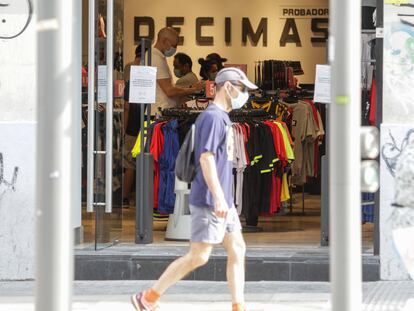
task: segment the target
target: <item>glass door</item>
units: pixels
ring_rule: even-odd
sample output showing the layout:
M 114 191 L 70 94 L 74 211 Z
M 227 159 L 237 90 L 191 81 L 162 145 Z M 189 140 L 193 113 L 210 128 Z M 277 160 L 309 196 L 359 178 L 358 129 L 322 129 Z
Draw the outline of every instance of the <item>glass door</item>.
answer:
M 123 103 L 122 95 L 117 92 L 112 92 L 112 101 L 107 98 L 105 110 L 101 111 L 97 110 L 97 119 L 104 122 L 95 122 L 102 127 L 96 129 L 96 136 L 103 138 L 95 142 L 103 144 L 99 147 L 108 148 L 108 136 L 106 132 L 112 127 L 112 141 L 111 148 L 112 156 L 108 158 L 108 149 L 104 156 L 97 155 L 96 159 L 99 164 L 96 166 L 97 186 L 96 196 L 98 202 L 102 202 L 102 199 L 111 201 L 111 208 L 108 208 L 108 204 L 96 206 L 95 211 L 96 232 L 95 237 L 96 242 L 94 247 L 98 250 L 111 246 L 119 242 L 122 234 L 122 161 L 123 143 L 122 139 L 123 135 Z M 114 90 L 115 81 L 123 80 L 123 64 L 122 53 L 123 45 L 123 0 L 113 0 L 113 8 L 112 19 L 108 13 L 107 0 L 100 0 L 98 1 L 97 46 L 98 50 L 97 57 L 97 63 L 100 65 L 106 65 L 106 70 L 112 70 L 112 83 L 107 80 L 107 87 L 111 87 Z M 111 181 L 110 190 L 108 190 L 108 178 L 106 178 L 108 167 L 110 167 Z M 112 159 L 112 166 L 100 163 L 106 159 Z M 108 113 L 112 114 L 111 122 L 107 122 Z M 113 49 L 108 58 L 108 47 Z M 111 18 L 112 20 L 112 32 L 110 29 Z M 112 105 L 112 109 L 108 109 L 108 105 Z M 108 191 L 112 192 L 109 199 Z M 98 76 L 98 89 L 100 81 Z M 100 174 L 103 170 L 104 174 Z
M 88 68 L 89 88 L 87 122 L 88 140 L 87 147 L 88 167 L 83 169 L 87 172 L 86 211 L 89 212 L 86 217 L 90 224 L 87 229 L 90 237 L 94 236 L 94 248 L 98 250 L 109 247 L 119 242 L 122 232 L 122 190 L 123 110 L 122 92 L 118 91 L 120 87 L 115 88 L 123 78 L 123 61 L 122 57 L 123 41 L 123 0 L 113 0 L 113 9 L 108 11 L 107 0 L 95 0 L 89 7 L 89 47 L 89 64 Z M 112 31 L 109 23 L 113 25 Z

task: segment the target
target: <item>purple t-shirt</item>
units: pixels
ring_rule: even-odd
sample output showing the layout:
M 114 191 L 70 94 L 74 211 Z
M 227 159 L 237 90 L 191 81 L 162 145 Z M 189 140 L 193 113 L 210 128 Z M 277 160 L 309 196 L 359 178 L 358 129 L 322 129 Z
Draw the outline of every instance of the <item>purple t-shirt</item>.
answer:
M 199 166 L 199 160 L 202 153 L 207 152 L 214 153 L 218 177 L 224 193 L 225 198 L 230 208 L 234 206 L 233 191 L 233 176 L 232 172 L 233 166 L 233 140 L 229 133 L 231 129 L 231 122 L 228 113 L 213 103 L 208 106 L 208 107 L 197 119 L 195 125 L 195 155 L 196 165 Z M 200 167 L 191 185 L 191 191 L 189 199 L 190 204 L 197 207 L 214 207 L 214 199 L 205 181 L 201 168 Z

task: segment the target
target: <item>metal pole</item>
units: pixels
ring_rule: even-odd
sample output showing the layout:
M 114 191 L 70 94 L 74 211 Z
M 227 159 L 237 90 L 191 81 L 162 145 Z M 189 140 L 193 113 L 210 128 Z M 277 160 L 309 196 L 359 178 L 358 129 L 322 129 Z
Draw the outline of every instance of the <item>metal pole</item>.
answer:
M 94 212 L 94 176 L 95 166 L 94 168 L 95 150 L 95 20 L 95 0 L 89 0 L 89 14 L 88 54 L 88 128 L 87 164 L 87 212 Z
M 331 257 L 330 274 L 332 285 L 332 311 L 360 311 L 362 298 L 361 228 L 360 154 L 360 61 L 361 5 L 361 0 L 346 1 L 338 0 L 330 0 L 330 62 L 332 66 L 332 97 L 330 111 L 329 162 L 330 182 L 330 217 Z
M 381 130 L 382 118 L 382 110 L 383 88 L 383 45 L 384 47 L 383 38 L 376 38 L 375 54 L 376 58 L 376 120 L 378 129 Z M 375 193 L 375 199 L 374 222 L 374 255 L 380 255 L 380 193 L 381 189 Z M 377 0 L 377 28 L 383 29 L 384 25 L 384 0 Z
M 107 79 L 107 94 L 106 117 L 106 142 L 105 181 L 105 203 L 106 201 L 105 210 L 106 213 L 112 213 L 112 177 L 113 155 L 113 14 L 113 0 L 107 0 L 107 43 L 106 47 Z
M 40 2 L 38 8 L 37 81 L 37 117 L 38 121 L 37 136 L 37 209 L 36 213 L 37 221 L 36 268 L 36 311 L 71 311 L 73 272 L 73 237 L 72 214 L 73 209 L 78 207 L 73 195 L 73 186 L 74 170 L 79 168 L 74 168 L 74 145 L 76 141 L 73 136 L 74 127 L 80 127 L 80 121 L 74 113 L 73 105 L 80 105 L 75 99 L 79 94 L 74 94 L 74 84 L 77 79 L 74 75 L 80 69 L 73 67 L 79 63 L 72 60 L 82 55 L 73 55 L 73 46 L 76 27 L 74 17 L 74 1 L 57 0 Z
M 141 142 L 141 151 L 136 160 L 136 178 L 137 182 L 136 195 L 136 233 L 135 242 L 138 244 L 148 244 L 153 242 L 152 234 L 153 202 L 152 177 L 153 171 L 151 161 L 153 161 L 152 157 L 148 154 L 146 154 L 145 145 L 145 137 L 148 137 L 148 133 L 145 133 L 149 126 L 150 116 L 150 105 L 139 104 L 141 105 L 140 109 L 141 113 L 140 117 L 141 131 L 140 144 Z M 141 39 L 141 48 L 142 56 L 140 65 L 146 66 L 151 66 L 151 40 Z M 147 126 L 145 126 L 145 107 L 147 110 Z M 144 53 L 147 48 L 148 52 Z
M 81 126 L 82 118 L 82 1 L 74 1 L 74 16 L 75 22 L 73 41 L 73 67 L 72 65 L 74 84 L 74 88 L 73 92 L 74 100 L 72 107 L 75 120 L 79 120 L 79 127 L 74 122 L 73 133 L 73 160 L 74 175 L 72 182 L 73 191 L 72 192 L 74 200 L 73 210 L 76 216 L 74 218 L 74 228 L 81 227 L 82 211 L 82 130 Z
M 145 124 L 145 105 L 140 103 L 140 128 L 141 132 L 140 141 L 141 148 L 140 153 L 138 156 L 136 174 L 137 172 L 137 182 L 140 188 L 136 191 L 137 199 L 136 197 L 137 207 L 137 213 L 139 225 L 138 235 L 139 239 L 143 239 L 145 231 L 144 228 L 144 206 L 145 202 L 144 197 L 144 153 L 145 155 L 144 146 Z M 146 64 L 145 53 L 146 43 L 145 39 L 141 39 L 141 61 L 140 65 L 145 66 Z

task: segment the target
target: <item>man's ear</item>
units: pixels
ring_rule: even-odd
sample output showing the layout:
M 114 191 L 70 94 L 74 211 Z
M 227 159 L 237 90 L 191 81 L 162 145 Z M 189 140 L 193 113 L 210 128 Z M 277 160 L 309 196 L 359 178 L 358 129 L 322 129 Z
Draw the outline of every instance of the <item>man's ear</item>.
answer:
M 232 85 L 230 81 L 226 81 L 224 84 L 224 86 L 227 90 L 229 93 L 230 93 L 232 89 Z

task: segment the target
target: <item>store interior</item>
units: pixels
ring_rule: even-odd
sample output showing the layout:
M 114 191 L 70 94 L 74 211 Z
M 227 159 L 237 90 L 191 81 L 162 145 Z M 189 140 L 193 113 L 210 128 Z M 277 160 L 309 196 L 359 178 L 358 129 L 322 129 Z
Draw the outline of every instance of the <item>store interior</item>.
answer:
M 93 213 L 86 211 L 87 160 L 87 87 L 88 36 L 87 25 L 88 7 L 84 5 L 83 58 L 84 62 L 83 97 L 83 180 L 82 184 L 83 204 L 82 209 L 83 245 L 94 244 L 97 250 L 118 243 L 135 243 L 137 221 L 135 184 L 126 199 L 123 193 L 123 185 L 125 170 L 122 125 L 124 118 L 122 88 L 124 66 L 134 58 L 135 47 L 141 38 L 155 35 L 163 26 L 170 25 L 180 31 L 181 41 L 178 51 L 189 55 L 193 61 L 193 71 L 199 78 L 200 66 L 198 59 L 204 58 L 211 53 L 217 53 L 226 60 L 223 65 L 237 65 L 246 70 L 248 77 L 260 87 L 260 91 L 252 94 L 245 107 L 246 115 L 233 117 L 237 123 L 262 122 L 269 120 L 286 124 L 285 130 L 292 141 L 284 141 L 294 153 L 294 160 L 287 157 L 281 166 L 280 183 L 277 194 L 272 195 L 263 202 L 267 192 L 259 186 L 254 193 L 243 195 L 243 205 L 260 209 L 253 219 L 244 206 L 240 216 L 244 229 L 244 236 L 248 246 L 273 247 L 319 247 L 321 243 L 321 224 L 328 215 L 323 215 L 322 157 L 327 153 L 326 135 L 329 131 L 325 104 L 313 102 L 316 65 L 327 63 L 327 32 L 329 12 L 329 1 L 321 0 L 287 2 L 266 0 L 260 2 L 243 0 L 217 1 L 202 4 L 179 0 L 175 1 L 115 0 L 114 43 L 114 71 L 115 87 L 121 86 L 121 92 L 115 92 L 114 104 L 113 195 L 112 213 L 106 213 L 104 208 L 96 206 Z M 373 106 L 372 90 L 375 73 L 375 66 L 373 22 L 364 22 L 362 37 L 362 58 L 361 67 L 362 125 L 374 122 L 371 117 Z M 364 193 L 361 208 L 363 238 L 363 247 L 367 250 L 373 249 L 374 227 L 374 197 Z M 167 213 L 154 210 L 153 225 L 153 243 L 161 245 L 187 245 L 187 241 L 166 239 L 169 213 L 173 213 L 176 206 L 172 206 Z M 98 31 L 96 41 L 98 66 L 105 64 L 105 18 L 106 10 L 105 1 L 97 1 L 99 5 Z M 313 154 L 305 156 L 302 149 L 296 147 L 299 133 L 296 129 L 304 122 L 311 122 L 316 126 L 306 140 Z M 104 195 L 104 158 L 96 156 L 95 161 L 95 201 L 101 200 Z M 105 124 L 105 104 L 100 104 L 95 114 L 96 122 L 97 148 L 104 145 Z M 298 109 L 305 106 L 312 112 L 304 120 Z M 298 159 L 303 159 L 309 167 L 298 166 Z M 372 18 L 374 8 L 370 8 L 367 19 Z M 173 71 L 173 56 L 167 60 Z M 258 117 L 256 111 L 265 111 L 266 115 Z M 270 177 L 256 176 L 259 185 L 262 179 Z M 269 175 L 276 175 L 276 167 Z M 169 122 L 176 117 L 169 116 Z

